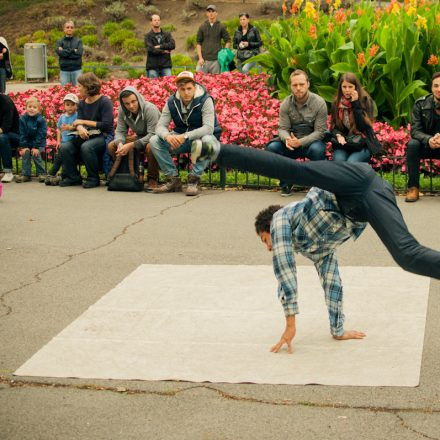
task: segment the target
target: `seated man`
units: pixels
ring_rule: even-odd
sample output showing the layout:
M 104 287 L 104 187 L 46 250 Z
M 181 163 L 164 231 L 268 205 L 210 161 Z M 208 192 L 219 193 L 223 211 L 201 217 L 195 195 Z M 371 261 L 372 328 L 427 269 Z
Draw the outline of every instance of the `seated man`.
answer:
M 292 95 L 287 96 L 283 101 L 280 108 L 279 129 L 279 137 L 269 142 L 266 148 L 267 150 L 293 159 L 302 158 L 307 158 L 314 161 L 321 160 L 325 160 L 325 153 L 326 147 L 323 141 L 324 135 L 327 128 L 327 108 L 324 99 L 317 95 L 309 91 L 310 83 L 307 74 L 301 70 L 295 70 L 290 77 Z M 291 193 L 292 182 L 288 181 L 280 181 L 281 191 L 281 196 L 289 196 Z
M 151 150 L 149 142 L 155 131 L 157 123 L 160 117 L 160 113 L 157 107 L 153 104 L 144 100 L 143 96 L 132 86 L 128 86 L 123 89 L 119 96 L 120 104 L 118 112 L 118 121 L 114 141 L 110 142 L 108 146 L 109 153 L 113 157 L 116 155 L 125 155 L 134 148 L 138 151 L 142 160 L 146 151 L 148 163 L 148 170 L 147 175 L 148 183 L 145 188 L 147 192 L 157 187 L 159 172 L 158 164 Z M 134 136 L 128 136 L 129 129 L 133 130 Z
M 214 101 L 203 86 L 195 82 L 194 75 L 188 71 L 183 71 L 176 77 L 177 91 L 168 100 L 164 107 L 156 129 L 156 135 L 151 138 L 150 142 L 153 153 L 167 179 L 166 183 L 153 190 L 154 193 L 161 193 L 181 191 L 182 187 L 180 178 L 174 162 L 171 156 L 171 152 L 175 154 L 191 152 L 191 142 L 198 140 L 204 144 L 216 143 L 220 137 L 221 130 L 215 114 Z M 201 161 L 193 165 L 188 177 L 188 185 L 186 189 L 186 196 L 193 196 L 198 194 L 198 187 L 201 175 L 210 161 Z M 169 126 L 172 120 L 175 128 L 170 133 Z
M 405 200 L 407 202 L 416 202 L 419 198 L 419 172 L 421 159 L 432 158 L 440 159 L 440 71 L 433 74 L 431 89 L 433 93 L 417 100 L 414 105 L 412 115 L 411 134 L 411 138 L 407 145 L 408 191 Z

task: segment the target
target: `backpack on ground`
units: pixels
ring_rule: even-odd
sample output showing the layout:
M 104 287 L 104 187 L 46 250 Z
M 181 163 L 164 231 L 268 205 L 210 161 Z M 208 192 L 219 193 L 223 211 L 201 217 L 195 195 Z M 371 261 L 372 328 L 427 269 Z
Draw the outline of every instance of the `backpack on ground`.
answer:
M 108 175 L 108 191 L 127 191 L 134 192 L 143 190 L 143 177 L 139 173 L 140 170 L 143 175 L 143 165 L 140 161 L 138 152 L 134 148 L 129 151 L 127 155 L 121 156 L 117 156 L 113 165 Z

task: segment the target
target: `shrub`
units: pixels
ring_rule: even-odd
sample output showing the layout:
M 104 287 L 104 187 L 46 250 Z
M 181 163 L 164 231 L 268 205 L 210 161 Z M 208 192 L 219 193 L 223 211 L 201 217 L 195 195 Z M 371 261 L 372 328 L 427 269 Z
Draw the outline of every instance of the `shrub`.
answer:
M 109 36 L 120 29 L 120 25 L 117 23 L 113 21 L 109 21 L 105 23 L 103 27 L 103 34 L 108 37 Z
M 145 6 L 144 4 L 138 4 L 136 8 L 138 11 L 139 12 L 145 16 L 145 18 L 150 19 L 152 15 L 156 14 L 160 15 L 160 11 L 156 6 L 152 5 Z
M 126 16 L 127 15 L 127 11 L 125 5 L 125 4 L 120 1 L 115 1 L 108 6 L 103 9 L 104 13 L 110 18 L 114 20 L 119 21 L 123 20 Z
M 134 20 L 127 18 L 120 23 L 121 28 L 130 30 L 134 30 L 136 26 Z
M 196 12 L 193 10 L 183 9 L 181 15 L 181 19 L 183 22 L 187 22 L 191 20 L 190 19 L 197 16 L 197 12 Z
M 124 69 L 128 72 L 128 77 L 131 79 L 137 79 L 141 77 L 141 76 L 145 74 L 145 70 L 144 69 L 126 68 L 128 69 Z
M 235 32 L 235 31 L 240 24 L 239 22 L 239 18 L 237 17 L 234 18 L 230 20 L 222 22 L 225 26 L 231 38 L 232 38 Z
M 160 27 L 164 31 L 168 32 L 172 32 L 176 30 L 175 26 L 172 24 L 168 24 Z
M 134 55 L 136 56 L 132 56 L 130 59 L 131 62 L 135 62 L 135 63 L 139 62 L 143 62 L 144 60 L 144 56 L 142 55 Z
M 123 62 L 123 58 L 121 56 L 117 55 L 115 55 L 112 59 L 112 64 L 115 65 L 121 65 Z
M 66 17 L 62 15 L 57 15 L 59 16 L 49 16 L 45 18 L 44 23 L 46 28 L 49 29 L 53 28 L 62 29 L 63 26 L 67 19 Z
M 45 40 L 46 38 L 46 32 L 43 30 L 38 30 L 34 32 L 32 36 L 32 41 L 35 42 L 38 40 Z
M 47 56 L 47 62 L 48 68 L 57 68 L 58 66 L 58 61 L 57 57 L 53 56 Z
M 15 52 L 11 52 L 11 62 L 15 72 L 15 69 L 24 68 L 24 55 L 13 53 Z
M 172 58 L 172 65 L 175 66 L 191 67 L 196 65 L 195 61 L 190 57 L 186 55 L 182 54 L 175 54 L 177 55 L 172 55 L 171 60 Z
M 123 52 L 127 54 L 127 55 L 143 53 L 145 49 L 144 42 L 145 41 L 135 38 L 128 38 L 126 39 L 125 39 L 122 45 Z
M 133 32 L 125 29 L 120 29 L 109 36 L 108 40 L 110 45 L 113 46 L 122 46 L 123 42 L 127 39 L 131 39 L 135 37 Z
M 63 38 L 64 34 L 63 32 L 57 29 L 51 29 L 48 34 L 49 40 L 52 44 L 53 46 L 56 42 L 56 41 L 62 38 Z
M 85 35 L 95 35 L 97 32 L 97 28 L 95 25 L 91 24 L 86 24 L 82 26 L 78 28 L 77 27 L 76 34 L 77 36 L 81 37 Z
M 77 6 L 83 9 L 90 9 L 95 6 L 95 4 L 94 0 L 76 0 L 76 2 Z
M 196 35 L 192 35 L 186 39 L 186 47 L 188 50 L 195 49 L 196 47 Z
M 16 47 L 19 48 L 23 48 L 25 44 L 31 41 L 32 39 L 31 35 L 24 35 L 26 36 L 18 37 L 16 40 Z
M 83 64 L 83 68 L 82 69 L 83 73 L 92 72 L 99 78 L 105 78 L 109 72 L 109 69 L 104 66 L 103 64 L 94 62 L 88 62 Z
M 188 10 L 203 10 L 206 8 L 207 4 L 208 3 L 204 0 L 186 0 L 185 3 L 185 9 Z
M 82 38 L 82 40 L 83 44 L 87 46 L 94 47 L 98 45 L 98 39 L 97 35 L 84 35 Z

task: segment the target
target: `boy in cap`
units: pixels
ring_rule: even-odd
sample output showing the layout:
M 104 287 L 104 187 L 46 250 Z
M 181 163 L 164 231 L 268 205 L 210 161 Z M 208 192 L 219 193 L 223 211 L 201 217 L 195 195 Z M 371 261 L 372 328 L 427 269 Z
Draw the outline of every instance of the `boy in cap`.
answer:
M 59 149 L 62 142 L 67 142 L 71 137 L 75 128 L 72 123 L 77 119 L 77 106 L 79 102 L 79 98 L 74 93 L 69 93 L 63 98 L 64 110 L 65 111 L 59 118 L 57 124 L 57 129 L 56 131 L 57 139 L 55 147 L 54 158 L 53 164 L 45 180 L 45 185 L 58 185 L 61 179 L 57 174 L 62 164 L 61 158 L 59 153 Z
M 178 154 L 191 152 L 191 142 L 196 141 L 205 144 L 217 142 L 222 132 L 216 117 L 213 99 L 202 85 L 195 81 L 193 73 L 188 71 L 183 71 L 175 79 L 177 90 L 168 100 L 164 107 L 156 129 L 156 135 L 152 136 L 150 140 L 151 149 L 161 169 L 166 177 L 166 183 L 154 189 L 153 193 L 177 192 L 182 190 L 182 184 L 175 165 L 170 153 Z M 198 187 L 201 175 L 210 161 L 202 161 L 193 165 L 188 177 L 188 185 L 186 189 L 186 195 L 191 196 L 198 194 Z M 173 132 L 168 130 L 171 120 L 174 124 Z

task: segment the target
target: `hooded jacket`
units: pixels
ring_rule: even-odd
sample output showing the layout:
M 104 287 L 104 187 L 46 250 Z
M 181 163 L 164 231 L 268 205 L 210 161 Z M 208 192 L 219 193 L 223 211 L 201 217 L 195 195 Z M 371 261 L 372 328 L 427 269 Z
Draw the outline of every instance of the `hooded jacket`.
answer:
M 0 127 L 3 133 L 7 133 L 11 132 L 19 134 L 19 117 L 17 109 L 14 103 L 11 98 L 7 95 L 0 93 Z
M 134 147 L 139 151 L 144 150 L 150 139 L 155 133 L 156 126 L 160 117 L 160 113 L 157 107 L 153 104 L 145 100 L 143 96 L 139 93 L 135 87 L 129 86 L 123 89 L 120 94 L 119 97 L 120 106 L 118 112 L 118 118 L 115 136 L 115 144 L 125 143 L 129 128 L 135 133 L 138 138 L 134 143 Z M 137 114 L 134 114 L 127 110 L 121 99 L 121 94 L 125 91 L 131 91 L 136 97 L 139 104 L 139 109 Z
M 0 68 L 2 68 L 6 69 L 7 73 L 7 78 L 11 79 L 12 77 L 12 65 L 10 56 L 10 52 L 8 44 L 5 38 L 1 37 L 0 38 L 0 51 L 4 48 L 8 49 L 7 50 L 2 60 L 0 60 Z
M 41 152 L 46 146 L 47 125 L 45 119 L 40 113 L 34 116 L 30 116 L 26 113 L 21 116 L 19 122 L 20 134 L 20 138 L 19 142 L 20 148 L 38 148 Z
M 157 135 L 163 139 L 170 133 L 168 129 L 170 122 L 174 121 L 174 132 L 180 134 L 187 133 L 189 140 L 201 139 L 204 135 L 213 135 L 219 139 L 221 132 L 221 128 L 216 117 L 213 99 L 202 85 L 196 83 L 196 91 L 192 101 L 186 113 L 183 112 L 183 105 L 178 91 L 169 98 L 162 111 L 162 114 L 156 129 Z
M 83 46 L 81 39 L 74 37 L 65 36 L 56 42 L 56 46 L 55 51 L 59 58 L 60 70 L 63 71 L 70 72 L 79 70 L 82 68 L 82 64 Z

